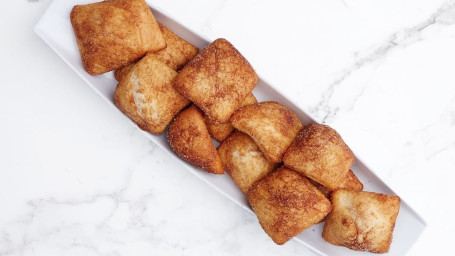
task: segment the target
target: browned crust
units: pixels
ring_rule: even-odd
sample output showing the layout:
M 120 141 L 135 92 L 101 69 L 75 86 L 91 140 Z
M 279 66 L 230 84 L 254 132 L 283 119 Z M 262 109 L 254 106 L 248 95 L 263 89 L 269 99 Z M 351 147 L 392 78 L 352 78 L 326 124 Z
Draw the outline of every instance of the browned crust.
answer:
M 150 132 L 154 134 L 161 134 L 177 113 L 181 111 L 184 107 L 190 104 L 190 101 L 175 91 L 172 85 L 174 79 L 177 73 L 158 60 L 152 55 L 148 55 L 140 60 L 124 78 L 120 80 L 114 95 L 114 103 L 120 109 L 138 125 L 142 129 Z
M 281 161 L 283 154 L 303 126 L 301 122 L 294 113 L 284 106 L 276 102 L 268 101 L 246 106 L 239 109 L 231 116 L 230 120 L 232 125 L 237 129 L 251 136 L 269 161 L 277 163 Z
M 207 127 L 211 136 L 216 140 L 219 142 L 223 141 L 234 129 L 230 122 L 220 123 L 218 123 L 212 120 L 206 116 L 205 120 L 206 120 Z M 257 103 L 257 99 L 255 97 L 251 92 L 241 104 L 238 108 L 245 106 Z
M 363 189 L 363 185 L 362 183 L 351 169 L 350 169 L 342 182 L 339 186 L 339 188 L 341 188 L 354 191 L 362 191 Z
M 309 182 L 306 178 L 295 172 L 285 167 L 282 167 L 253 185 L 248 192 L 248 199 L 261 225 L 265 231 L 272 239 L 276 244 L 283 244 L 306 229 L 317 223 L 325 217 L 331 211 L 331 204 L 327 198 Z
M 74 6 L 70 14 L 71 21 L 75 35 L 83 65 L 86 71 L 92 75 L 96 75 L 116 69 L 140 58 L 150 51 L 157 51 L 167 47 L 156 20 L 144 0 L 112 0 L 83 5 L 78 5 Z
M 179 70 L 198 54 L 199 50 L 198 48 L 178 36 L 169 29 L 162 24 L 158 23 L 161 31 L 165 40 L 167 44 L 166 48 L 153 54 L 160 60 L 171 68 L 177 71 Z
M 147 54 L 155 55 L 156 58 L 174 70 L 178 71 L 185 65 L 193 58 L 197 55 L 199 49 L 178 36 L 169 29 L 160 23 L 158 23 L 160 30 L 167 45 L 166 48 L 156 52 L 151 52 Z M 136 62 L 133 62 L 117 69 L 114 74 L 117 81 L 120 81 L 122 77 L 126 75 L 132 68 Z
M 257 181 L 264 177 L 275 169 L 276 165 L 268 161 L 251 138 L 246 134 L 237 131 L 233 133 L 223 141 L 217 149 L 218 152 L 223 164 L 224 169 L 229 175 L 240 189 L 246 194 L 251 186 Z
M 338 188 L 354 162 L 354 154 L 344 142 L 338 133 L 333 129 L 326 125 L 312 123 L 305 126 L 295 139 L 284 155 L 283 160 L 285 165 L 293 169 L 302 173 L 311 179 L 321 184 L 331 190 Z
M 322 235 L 325 240 L 330 243 L 336 245 L 344 246 L 353 250 L 374 252 L 375 253 L 385 253 L 389 251 L 396 219 L 400 208 L 400 199 L 398 196 L 369 192 L 359 192 L 342 189 L 334 191 L 331 198 L 333 208 L 332 212 L 328 215 L 324 226 Z
M 216 174 L 223 174 L 224 172 L 221 160 L 212 142 L 204 121 L 203 113 L 196 106 L 192 106 L 179 114 L 170 125 L 167 135 L 170 146 L 176 154 L 184 160 L 197 167 L 205 170 L 208 172 Z
M 176 90 L 200 107 L 209 118 L 216 122 L 227 122 L 234 111 L 243 101 L 256 85 L 258 81 L 258 77 L 254 70 L 248 62 L 231 43 L 224 39 L 217 39 L 205 48 L 182 69 L 176 79 L 174 85 Z
M 117 81 L 120 81 L 123 77 L 127 76 L 128 73 L 132 70 L 134 66 L 137 62 L 137 60 L 119 68 L 114 71 L 114 76 Z
M 350 169 L 345 177 L 337 189 L 343 188 L 344 189 L 356 191 L 362 191 L 363 189 L 363 185 L 362 183 L 354 173 L 351 169 Z M 317 188 L 329 199 L 332 192 L 332 191 L 324 186 L 310 179 L 310 182 Z

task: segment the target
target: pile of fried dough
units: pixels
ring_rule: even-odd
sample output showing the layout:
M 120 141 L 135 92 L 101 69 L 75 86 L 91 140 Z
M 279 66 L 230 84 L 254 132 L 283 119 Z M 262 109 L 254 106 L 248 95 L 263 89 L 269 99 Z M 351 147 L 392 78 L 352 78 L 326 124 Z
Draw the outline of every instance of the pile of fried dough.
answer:
M 95 76 L 115 69 L 115 76 L 118 81 L 114 97 L 115 105 L 142 129 L 153 134 L 163 134 L 166 130 L 169 144 L 177 155 L 194 166 L 214 174 L 228 173 L 240 190 L 244 192 L 262 227 L 275 243 L 282 244 L 317 223 L 325 221 L 322 236 L 327 242 L 356 250 L 384 253 L 389 251 L 394 227 L 401 201 L 398 196 L 363 191 L 363 185 L 351 169 L 355 159 L 354 155 L 335 130 L 326 125 L 314 123 L 303 125 L 296 114 L 280 103 L 271 101 L 258 102 L 252 92 L 259 80 L 251 65 L 230 42 L 224 39 L 217 39 L 201 50 L 189 43 L 155 20 L 154 16 L 144 0 L 112 0 L 73 7 L 70 16 L 85 71 Z M 220 143 L 216 149 L 212 138 Z

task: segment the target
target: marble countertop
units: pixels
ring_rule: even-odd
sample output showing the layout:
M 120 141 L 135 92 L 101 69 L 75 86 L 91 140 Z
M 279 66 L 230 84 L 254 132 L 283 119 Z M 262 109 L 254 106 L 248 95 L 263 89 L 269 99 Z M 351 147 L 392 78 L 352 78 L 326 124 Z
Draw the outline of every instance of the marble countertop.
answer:
M 51 0 L 18 0 L 0 2 L 0 35 L 1 76 L 0 111 L 0 255 L 314 255 L 309 249 L 293 241 L 278 247 L 264 233 L 255 218 L 205 184 L 149 141 L 92 91 L 32 30 Z M 177 1 L 155 0 L 154 5 L 179 17 L 179 22 L 211 39 L 227 37 L 246 57 L 260 75 L 317 120 L 335 128 L 359 157 L 427 222 L 427 227 L 408 255 L 430 255 L 452 251 L 452 242 L 455 232 L 452 207 L 455 176 L 455 71 L 455 1 L 439 0 L 406 1 L 402 0 L 367 1 L 335 0 L 313 1 L 235 1 L 215 0 Z

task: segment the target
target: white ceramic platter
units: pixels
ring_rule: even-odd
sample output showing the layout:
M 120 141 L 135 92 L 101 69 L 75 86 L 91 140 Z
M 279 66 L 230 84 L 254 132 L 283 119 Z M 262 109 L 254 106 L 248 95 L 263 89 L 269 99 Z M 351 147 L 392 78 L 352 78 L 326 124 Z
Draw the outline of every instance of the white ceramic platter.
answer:
M 69 17 L 71 9 L 75 4 L 84 4 L 94 1 L 82 0 L 69 1 L 65 0 L 54 0 L 35 27 L 35 32 L 100 96 L 117 111 L 119 115 L 124 115 L 113 105 L 113 96 L 116 84 L 112 72 L 98 76 L 91 76 L 83 69 Z M 145 136 L 171 155 L 186 168 L 213 188 L 234 202 L 247 211 L 253 213 L 247 202 L 245 195 L 241 193 L 227 175 L 216 175 L 210 174 L 193 167 L 180 159 L 173 153 L 167 142 L 165 135 L 155 136 L 143 131 Z M 406 202 L 402 201 L 394 232 L 394 237 L 390 251 L 387 255 L 404 255 L 416 241 L 425 227 L 425 223 L 409 206 Z M 348 249 L 331 245 L 325 242 L 321 237 L 322 223 L 310 228 L 296 237 L 294 239 L 321 255 L 375 255 L 369 253 L 352 251 Z M 151 8 L 157 20 L 183 38 L 201 49 L 205 47 L 210 41 L 189 30 L 177 22 L 172 16 L 172 10 L 158 10 L 152 6 Z M 294 111 L 304 124 L 312 121 L 311 117 L 298 108 L 292 102 L 285 98 L 271 85 L 261 79 L 259 83 L 253 92 L 259 101 L 272 100 L 279 102 Z M 364 185 L 364 190 L 391 194 L 395 193 L 377 177 L 361 160 L 357 159 L 355 164 L 352 168 Z M 125 117 L 125 122 L 130 120 Z

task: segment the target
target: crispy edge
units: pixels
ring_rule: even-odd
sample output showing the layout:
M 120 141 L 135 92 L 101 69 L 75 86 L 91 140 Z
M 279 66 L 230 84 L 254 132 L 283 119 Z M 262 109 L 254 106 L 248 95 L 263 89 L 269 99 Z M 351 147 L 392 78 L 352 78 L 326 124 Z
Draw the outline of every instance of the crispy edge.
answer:
M 187 64 L 190 60 L 196 56 L 199 51 L 199 49 L 175 34 L 168 28 L 158 22 L 159 27 L 165 40 L 167 45 L 166 48 L 156 52 L 152 52 L 148 53 L 156 56 L 158 60 L 162 62 L 171 68 L 176 71 L 180 70 L 183 66 Z M 114 75 L 117 81 L 120 81 L 132 68 L 137 61 L 129 63 L 115 70 Z
M 222 161 L 225 172 L 231 177 L 240 190 L 246 194 L 252 185 L 259 180 L 263 178 L 275 169 L 276 164 L 269 162 L 252 139 L 247 135 L 241 132 L 237 131 L 230 135 L 218 146 L 217 150 Z
M 249 105 L 241 108 L 240 108 L 234 112 L 230 119 L 232 125 L 237 129 L 249 135 L 256 143 L 269 161 L 277 163 L 281 161 L 284 153 L 302 128 L 303 125 L 295 113 L 279 103 L 272 101 L 267 101 Z
M 389 251 L 392 240 L 393 232 L 396 221 L 400 208 L 401 200 L 398 196 L 366 191 L 355 191 L 343 189 L 339 189 L 332 194 L 331 199 L 333 209 L 327 217 L 323 230 L 322 237 L 328 242 L 335 245 L 346 247 L 353 250 L 362 251 L 367 251 L 377 253 L 385 253 Z M 372 222 L 382 221 L 383 227 L 372 226 Z M 376 235 L 383 236 L 378 238 Z
M 142 57 L 148 51 L 156 51 L 165 48 L 166 44 L 153 15 L 150 9 L 144 0 L 113 0 L 82 5 L 77 5 L 72 8 L 70 15 L 70 19 L 84 68 L 90 75 L 98 75 L 116 69 Z M 127 17 L 116 17 L 112 7 L 123 10 Z M 119 20 L 126 20 L 127 21 L 119 30 L 118 26 Z M 105 22 L 98 24 L 97 20 L 99 16 L 103 16 Z M 132 33 L 128 26 L 136 29 L 139 33 Z M 109 30 L 116 31 L 116 33 L 105 32 Z M 111 35 L 106 38 L 105 34 Z M 93 18 L 94 22 L 90 22 Z
M 345 177 L 342 182 L 337 189 L 341 189 L 341 188 L 349 190 L 358 191 L 362 191 L 363 189 L 363 184 L 358 178 L 352 170 L 350 169 Z M 333 191 L 311 179 L 309 179 L 312 184 L 317 188 L 328 198 L 330 198 L 331 194 Z
M 314 123 L 310 123 L 301 130 L 284 154 L 283 159 L 284 165 L 294 170 L 301 172 L 306 176 L 323 185 L 331 190 L 335 190 L 341 183 L 354 162 L 355 158 L 354 154 L 335 130 L 326 125 Z
M 219 38 L 206 47 L 181 70 L 174 83 L 175 88 L 183 95 L 188 98 L 204 111 L 207 116 L 214 121 L 220 123 L 227 122 L 231 115 L 258 83 L 258 77 L 254 70 L 250 64 L 231 43 L 224 39 Z
M 297 173 L 285 167 L 280 167 L 279 169 L 254 184 L 250 189 L 248 193 L 248 199 L 253 209 L 256 214 L 263 229 L 272 239 L 276 243 L 280 245 L 283 244 L 309 227 L 323 219 L 331 211 L 331 202 L 304 177 Z
M 184 66 L 198 54 L 199 50 L 198 48 L 177 35 L 171 30 L 162 24 L 158 23 L 160 29 L 167 44 L 167 47 L 160 51 L 154 53 L 157 58 L 171 68 L 177 71 L 184 67 Z
M 212 142 L 209 134 L 204 122 L 202 111 L 193 105 L 180 113 L 173 121 L 170 126 L 167 134 L 168 142 L 175 153 L 181 158 L 191 164 L 208 172 L 216 174 L 223 174 L 224 172 L 221 160 L 216 149 Z
M 134 66 L 137 62 L 138 61 L 134 61 L 134 62 L 129 63 L 126 65 L 119 68 L 114 71 L 114 76 L 117 81 L 120 82 L 120 81 L 123 77 L 127 76 L 128 73 L 132 70 Z
M 136 64 L 132 68 L 128 74 L 119 83 L 114 94 L 114 104 L 131 119 L 142 129 L 154 134 L 161 134 L 169 124 L 177 113 L 191 102 L 176 92 L 171 84 L 177 73 L 151 55 L 148 55 Z M 147 113 L 154 110 L 154 116 Z M 155 101 L 155 105 L 148 105 Z
M 234 129 L 230 122 L 220 123 L 216 123 L 218 122 L 211 120 L 206 114 L 205 117 L 206 123 L 210 134 L 213 138 L 219 142 L 221 142 L 227 137 L 231 134 Z M 251 92 L 242 103 L 239 107 L 239 108 L 245 106 L 257 103 L 257 99 Z

